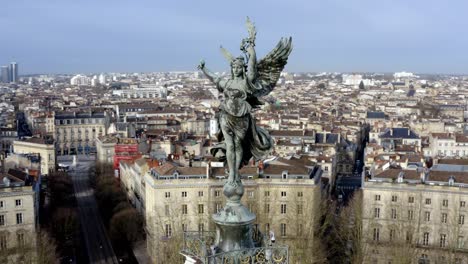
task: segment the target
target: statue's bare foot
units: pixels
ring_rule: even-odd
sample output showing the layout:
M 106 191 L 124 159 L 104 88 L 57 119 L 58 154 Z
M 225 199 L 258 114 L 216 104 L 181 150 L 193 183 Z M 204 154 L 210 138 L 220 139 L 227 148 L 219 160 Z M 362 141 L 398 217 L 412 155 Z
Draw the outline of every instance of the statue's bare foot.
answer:
M 233 178 L 229 177 L 226 183 L 224 184 L 227 184 L 233 187 L 237 187 L 238 185 L 238 181 L 237 181 Z

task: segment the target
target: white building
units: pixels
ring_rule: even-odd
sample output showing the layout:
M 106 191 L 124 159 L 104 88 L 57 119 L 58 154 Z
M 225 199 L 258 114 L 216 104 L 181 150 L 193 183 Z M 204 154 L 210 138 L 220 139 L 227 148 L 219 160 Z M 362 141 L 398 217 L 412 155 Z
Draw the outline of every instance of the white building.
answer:
M 357 87 L 361 82 L 362 81 L 365 86 L 372 86 L 374 85 L 374 81 L 370 79 L 363 79 L 363 76 L 359 74 L 343 74 L 342 77 L 342 83 L 345 85 L 349 85 Z
M 100 84 L 102 84 L 102 85 L 106 83 L 106 76 L 104 74 L 100 74 L 98 79 Z
M 404 71 L 402 72 L 395 72 L 394 74 L 394 78 L 396 79 L 405 78 L 409 78 L 416 77 L 413 73 L 409 72 L 404 72 Z
M 70 84 L 73 85 L 79 85 L 77 86 L 84 85 L 91 85 L 91 78 L 88 77 L 83 75 L 77 74 L 79 75 L 76 75 L 70 79 Z
M 167 98 L 167 96 L 168 92 L 166 87 L 158 85 L 152 84 L 143 84 L 139 86 L 135 85 L 131 85 L 130 89 L 114 90 L 112 95 L 116 95 L 125 98 Z

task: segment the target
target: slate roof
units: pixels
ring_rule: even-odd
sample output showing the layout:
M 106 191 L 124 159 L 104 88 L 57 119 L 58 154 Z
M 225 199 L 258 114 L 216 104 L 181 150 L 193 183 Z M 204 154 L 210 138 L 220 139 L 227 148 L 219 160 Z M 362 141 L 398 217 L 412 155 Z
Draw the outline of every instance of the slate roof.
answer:
M 418 135 L 408 128 L 389 128 L 391 129 L 387 129 L 384 134 L 381 135 L 380 138 L 386 138 L 401 139 L 399 138 L 406 139 L 420 139 L 420 137 Z
M 322 133 L 317 133 L 315 142 L 319 144 L 321 143 L 332 144 L 338 144 L 338 134 L 328 133 L 326 135 L 326 139 L 324 143 L 324 134 Z
M 367 112 L 367 117 L 365 118 L 372 119 L 385 119 L 385 113 L 383 112 Z

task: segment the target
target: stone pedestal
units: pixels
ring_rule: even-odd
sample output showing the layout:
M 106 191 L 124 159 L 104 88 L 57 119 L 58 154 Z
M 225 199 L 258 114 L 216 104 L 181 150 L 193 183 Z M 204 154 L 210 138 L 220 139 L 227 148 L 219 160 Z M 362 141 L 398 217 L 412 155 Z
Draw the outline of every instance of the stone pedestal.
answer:
M 240 201 L 244 193 L 244 187 L 240 182 L 232 183 L 227 182 L 224 187 L 224 193 L 227 198 L 227 205 L 219 212 L 212 216 L 217 228 L 217 237 L 219 252 L 227 252 L 235 250 L 250 248 L 254 247 L 252 228 L 252 224 L 256 218 L 255 214 L 251 213 Z

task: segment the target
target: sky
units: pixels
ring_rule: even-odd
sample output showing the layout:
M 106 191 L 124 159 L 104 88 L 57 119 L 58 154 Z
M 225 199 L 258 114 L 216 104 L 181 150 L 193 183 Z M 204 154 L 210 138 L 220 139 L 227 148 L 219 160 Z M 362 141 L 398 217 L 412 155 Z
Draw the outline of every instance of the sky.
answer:
M 248 15 L 258 28 L 256 47 L 259 59 L 270 51 L 282 37 L 292 36 L 294 47 L 285 70 L 292 72 L 382 72 L 409 71 L 419 73 L 445 73 L 468 74 L 468 1 L 464 0 L 309 0 L 233 0 L 229 1 L 215 0 L 37 0 L 4 0 L 0 5 L 0 65 L 5 65 L 12 61 L 18 62 L 20 74 L 47 73 L 151 72 L 160 71 L 190 71 L 195 69 L 201 59 L 205 59 L 207 68 L 216 71 L 227 71 L 229 66 L 219 50 L 221 44 L 234 54 L 240 54 L 239 46 L 242 38 L 247 37 L 245 21 Z

